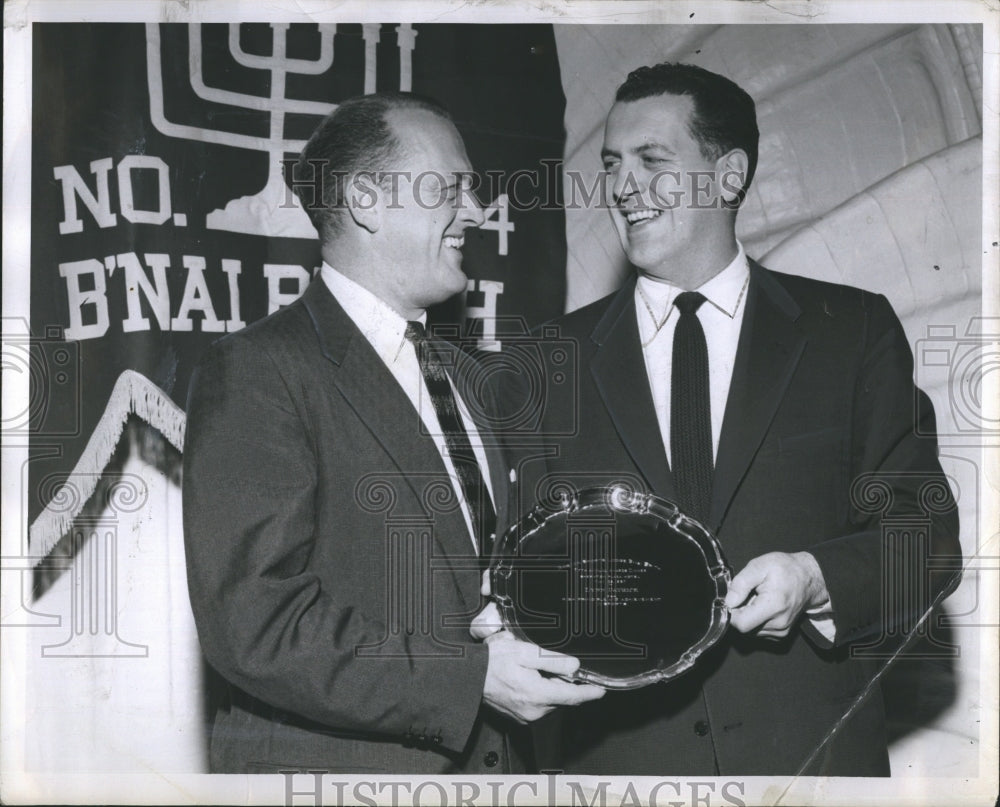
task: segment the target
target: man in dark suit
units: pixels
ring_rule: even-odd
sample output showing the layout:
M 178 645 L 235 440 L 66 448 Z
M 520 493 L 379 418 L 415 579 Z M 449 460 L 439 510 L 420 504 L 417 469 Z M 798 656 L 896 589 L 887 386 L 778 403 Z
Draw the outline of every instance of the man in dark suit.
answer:
M 529 499 L 562 479 L 578 486 L 632 478 L 697 518 L 716 534 L 735 573 L 727 598 L 732 626 L 720 642 L 679 679 L 642 689 L 610 693 L 601 701 L 560 712 L 538 725 L 538 765 L 577 774 L 889 775 L 883 708 L 877 686 L 870 687 L 877 666 L 850 651 L 907 622 L 949 583 L 927 571 L 927 555 L 958 555 L 956 507 L 936 455 L 935 426 L 930 402 L 912 384 L 912 355 L 900 324 L 885 298 L 861 290 L 773 272 L 748 259 L 735 235 L 736 214 L 756 169 L 758 134 L 754 101 L 730 80 L 691 65 L 663 64 L 634 71 L 619 89 L 606 123 L 603 157 L 615 226 L 636 274 L 616 293 L 558 319 L 560 340 L 576 342 L 580 362 L 576 435 L 551 441 L 554 457 L 524 465 L 522 494 Z M 883 536 L 882 516 L 913 523 L 900 540 Z M 907 609 L 883 600 L 889 580 L 909 592 Z M 545 409 L 541 432 L 553 435 L 566 413 Z
M 470 190 L 472 170 L 460 136 L 442 107 L 411 95 L 370 95 L 343 103 L 317 128 L 296 165 L 296 187 L 321 236 L 324 266 L 300 301 L 212 345 L 192 382 L 184 460 L 184 524 L 191 601 L 205 657 L 226 683 L 210 739 L 212 772 L 245 773 L 305 770 L 365 773 L 504 773 L 518 769 L 508 730 L 563 705 L 602 696 L 603 690 L 547 677 L 574 671 L 579 662 L 503 636 L 479 643 L 469 635 L 469 622 L 480 608 L 481 559 L 508 518 L 510 466 L 488 425 L 489 403 L 465 386 L 464 360 L 424 333 L 425 308 L 466 289 L 461 251 L 464 229 L 480 225 L 484 217 Z

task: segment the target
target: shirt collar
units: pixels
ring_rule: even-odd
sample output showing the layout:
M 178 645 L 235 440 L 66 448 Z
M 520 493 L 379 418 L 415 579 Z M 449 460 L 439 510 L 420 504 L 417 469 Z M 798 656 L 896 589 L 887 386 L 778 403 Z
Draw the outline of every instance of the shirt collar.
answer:
M 343 309 L 387 365 L 395 362 L 406 340 L 405 336 L 407 321 L 383 300 L 324 261 L 321 270 L 321 278 Z M 419 318 L 420 324 L 426 324 L 426 311 Z
M 715 275 L 696 290 L 705 296 L 708 303 L 730 318 L 735 318 L 744 295 L 749 275 L 749 266 L 743 245 L 737 240 L 738 252 L 734 259 L 720 272 Z M 674 298 L 684 290 L 670 283 L 652 279 L 644 275 L 640 275 L 637 282 L 637 293 L 644 295 L 645 299 L 654 311 L 658 311 L 665 318 L 671 314 Z

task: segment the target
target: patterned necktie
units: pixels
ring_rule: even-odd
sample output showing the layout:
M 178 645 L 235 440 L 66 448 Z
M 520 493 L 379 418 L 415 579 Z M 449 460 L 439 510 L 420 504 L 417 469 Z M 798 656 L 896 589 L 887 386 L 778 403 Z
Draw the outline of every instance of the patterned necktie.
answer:
M 491 553 L 496 529 L 496 514 L 457 407 L 456 401 L 442 363 L 432 340 L 428 338 L 423 325 L 417 321 L 407 321 L 405 336 L 415 346 L 421 371 L 447 447 L 449 455 L 459 479 L 465 500 L 470 512 L 477 551 L 487 557 Z
M 683 292 L 676 297 L 674 304 L 680 313 L 674 334 L 671 383 L 670 441 L 673 477 L 679 506 L 684 513 L 703 523 L 707 521 L 711 500 L 713 469 L 710 392 L 707 348 L 704 332 L 696 313 L 706 297 L 696 292 Z

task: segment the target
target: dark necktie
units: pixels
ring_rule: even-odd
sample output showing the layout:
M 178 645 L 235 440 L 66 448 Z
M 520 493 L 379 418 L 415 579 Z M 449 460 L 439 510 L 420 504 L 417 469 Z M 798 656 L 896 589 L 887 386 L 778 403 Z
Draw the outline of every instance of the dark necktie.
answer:
M 679 506 L 684 513 L 704 523 L 708 518 L 711 499 L 713 466 L 708 356 L 704 332 L 696 313 L 706 297 L 696 292 L 683 292 L 676 297 L 674 304 L 681 313 L 674 332 L 671 383 L 670 441 L 673 478 Z
M 491 552 L 496 526 L 496 514 L 457 407 L 456 401 L 442 363 L 432 340 L 428 338 L 423 325 L 417 321 L 407 321 L 405 337 L 413 343 L 417 353 L 420 368 L 452 462 L 461 485 L 462 491 L 470 512 L 477 551 L 486 556 Z

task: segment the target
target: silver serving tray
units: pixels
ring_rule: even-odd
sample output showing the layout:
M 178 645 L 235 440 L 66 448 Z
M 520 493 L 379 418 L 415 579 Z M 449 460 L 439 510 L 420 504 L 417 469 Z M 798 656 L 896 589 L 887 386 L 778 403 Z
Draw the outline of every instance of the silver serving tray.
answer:
M 492 593 L 506 628 L 518 638 L 580 659 L 581 666 L 572 679 L 615 689 L 631 689 L 674 678 L 690 669 L 704 652 L 718 641 L 727 629 L 730 614 L 724 603 L 731 575 L 718 541 L 702 524 L 684 514 L 668 500 L 618 484 L 591 487 L 537 504 L 504 534 L 498 543 L 491 575 Z

